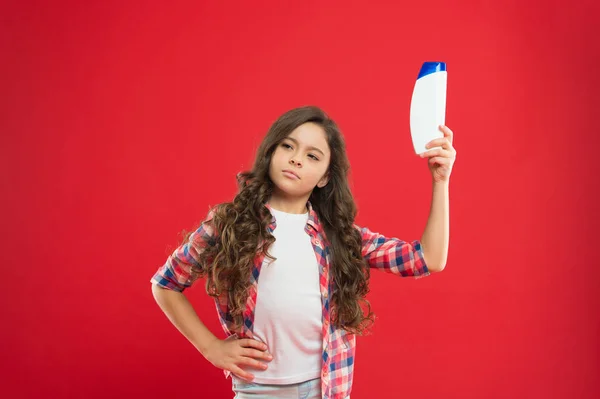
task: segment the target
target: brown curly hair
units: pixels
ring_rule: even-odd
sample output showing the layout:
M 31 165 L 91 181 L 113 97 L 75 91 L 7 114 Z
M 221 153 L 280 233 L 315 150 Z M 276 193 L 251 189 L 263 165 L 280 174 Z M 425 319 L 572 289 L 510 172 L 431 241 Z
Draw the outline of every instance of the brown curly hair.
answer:
M 331 323 L 352 333 L 361 334 L 375 320 L 369 303 L 365 298 L 368 292 L 369 268 L 362 257 L 362 246 L 360 233 L 354 226 L 356 208 L 348 181 L 349 164 L 343 137 L 336 123 L 319 108 L 312 105 L 290 110 L 277 119 L 270 128 L 258 149 L 252 170 L 238 174 L 239 191 L 232 202 L 219 204 L 213 210 L 213 218 L 205 223 L 211 223 L 216 233 L 214 242 L 200 253 L 199 266 L 194 266 L 193 272 L 200 277 L 206 277 L 206 289 L 208 294 L 217 297 L 226 289 L 228 296 L 230 313 L 234 320 L 234 327 L 240 327 L 250 285 L 250 275 L 256 254 L 261 253 L 273 260 L 267 249 L 276 240 L 266 229 L 273 218 L 266 205 L 274 186 L 269 176 L 269 168 L 272 155 L 278 144 L 302 124 L 312 122 L 322 126 L 332 155 L 328 171 L 329 181 L 323 188 L 315 187 L 309 199 L 323 226 L 331 257 L 330 274 L 333 279 L 333 291 L 331 297 Z

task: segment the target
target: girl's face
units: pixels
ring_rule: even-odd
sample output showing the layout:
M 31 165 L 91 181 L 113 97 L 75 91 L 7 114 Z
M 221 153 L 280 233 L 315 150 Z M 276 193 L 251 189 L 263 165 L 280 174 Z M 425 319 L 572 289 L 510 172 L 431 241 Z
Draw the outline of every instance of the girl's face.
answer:
M 298 127 L 277 146 L 272 156 L 268 174 L 280 193 L 292 197 L 310 196 L 315 186 L 322 187 L 327 184 L 327 172 L 330 160 L 330 151 L 323 128 L 316 123 L 308 122 Z

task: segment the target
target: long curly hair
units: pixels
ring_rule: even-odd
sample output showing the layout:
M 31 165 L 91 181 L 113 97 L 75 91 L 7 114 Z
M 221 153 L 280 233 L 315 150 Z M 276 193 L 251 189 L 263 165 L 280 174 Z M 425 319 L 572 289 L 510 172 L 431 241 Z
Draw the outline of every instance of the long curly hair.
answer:
M 228 296 L 229 311 L 233 319 L 234 328 L 241 326 L 250 286 L 250 275 L 256 255 L 261 253 L 273 260 L 267 250 L 276 239 L 267 231 L 273 217 L 266 205 L 272 193 L 274 184 L 268 175 L 272 154 L 283 139 L 303 123 L 312 122 L 321 126 L 325 132 L 331 155 L 328 173 L 329 181 L 323 188 L 315 187 L 309 199 L 321 222 L 330 252 L 330 275 L 333 279 L 330 309 L 332 324 L 351 333 L 360 334 L 374 321 L 374 315 L 366 298 L 370 273 L 369 268 L 362 257 L 362 246 L 360 232 L 353 226 L 357 210 L 348 182 L 349 163 L 343 137 L 336 123 L 319 107 L 307 106 L 289 110 L 273 123 L 258 149 L 252 170 L 237 174 L 239 191 L 232 202 L 222 203 L 213 208 L 213 217 L 208 221 L 216 233 L 214 242 L 200 252 L 199 265 L 192 270 L 200 277 L 206 277 L 206 290 L 209 295 L 218 297 L 225 291 Z

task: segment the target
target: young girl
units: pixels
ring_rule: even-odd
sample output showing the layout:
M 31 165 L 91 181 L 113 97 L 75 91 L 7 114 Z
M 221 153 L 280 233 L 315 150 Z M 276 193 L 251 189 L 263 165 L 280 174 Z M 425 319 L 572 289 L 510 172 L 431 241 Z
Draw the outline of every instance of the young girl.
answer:
M 370 267 L 399 275 L 419 277 L 443 270 L 446 262 L 449 236 L 449 178 L 456 154 L 452 144 L 452 131 L 442 125 L 444 137 L 431 142 L 427 148 L 439 147 L 425 153 L 433 179 L 433 197 L 430 216 L 421 240 L 409 242 L 383 236 L 354 224 L 356 209 L 347 179 L 349 165 L 342 136 L 335 122 L 317 107 L 301 107 L 285 113 L 271 127 L 259 148 L 252 171 L 238 174 L 239 190 L 233 201 L 215 206 L 197 230 L 190 234 L 152 278 L 153 297 L 169 319 L 209 362 L 232 376 L 235 398 L 305 398 L 339 399 L 349 397 L 352 386 L 356 336 L 374 319 L 366 299 Z M 227 338 L 222 340 L 214 336 L 200 320 L 182 292 L 200 277 L 206 278 L 206 292 L 215 298 L 217 312 Z

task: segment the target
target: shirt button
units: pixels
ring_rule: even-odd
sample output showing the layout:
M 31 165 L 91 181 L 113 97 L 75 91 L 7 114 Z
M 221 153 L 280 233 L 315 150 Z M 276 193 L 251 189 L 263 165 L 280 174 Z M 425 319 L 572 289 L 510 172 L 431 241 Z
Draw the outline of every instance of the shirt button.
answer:
M 326 290 L 323 294 L 324 299 L 325 298 L 328 298 L 328 293 Z
M 321 244 L 319 240 L 317 239 L 316 238 L 314 242 L 315 244 L 315 245 L 319 246 Z

